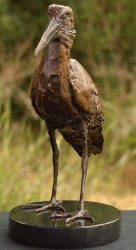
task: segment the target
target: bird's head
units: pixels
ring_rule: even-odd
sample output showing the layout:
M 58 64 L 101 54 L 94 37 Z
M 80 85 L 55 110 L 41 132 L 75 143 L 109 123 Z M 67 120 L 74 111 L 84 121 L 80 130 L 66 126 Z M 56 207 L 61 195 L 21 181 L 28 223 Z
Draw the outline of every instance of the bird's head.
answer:
M 74 21 L 73 12 L 71 8 L 67 6 L 51 4 L 48 8 L 49 21 L 46 29 L 36 49 L 35 48 L 34 56 L 36 56 L 52 41 L 57 38 L 58 38 L 69 48 L 71 48 L 73 43 L 73 40 L 75 36 L 76 32 L 74 29 Z

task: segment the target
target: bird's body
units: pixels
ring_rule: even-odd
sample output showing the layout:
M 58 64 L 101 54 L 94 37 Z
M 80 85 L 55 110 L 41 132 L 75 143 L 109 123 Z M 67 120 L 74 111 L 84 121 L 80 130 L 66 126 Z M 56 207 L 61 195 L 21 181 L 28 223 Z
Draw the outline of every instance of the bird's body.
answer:
M 35 56 L 44 48 L 43 56 L 40 64 L 33 74 L 30 87 L 30 97 L 34 108 L 37 113 L 46 123 L 53 153 L 53 159 L 54 179 L 51 199 L 48 205 L 38 209 L 38 212 L 53 208 L 62 210 L 61 209 L 59 202 L 56 202 L 56 194 L 59 159 L 59 152 L 55 137 L 55 129 L 58 129 L 65 139 L 76 151 L 82 158 L 82 162 L 81 166 L 82 170 L 82 175 L 79 205 L 77 211 L 73 214 L 75 216 L 64 214 L 64 217 L 72 217 L 66 221 L 78 219 L 87 219 L 92 220 L 92 218 L 87 216 L 84 209 L 84 191 L 87 168 L 87 160 L 91 153 L 97 154 L 102 152 L 103 142 L 102 128 L 103 116 L 102 108 L 99 98 L 97 89 L 91 78 L 80 64 L 75 60 L 70 58 L 70 50 L 73 44 L 73 39 L 75 35 L 73 13 L 70 7 L 59 5 L 50 5 L 48 9 L 49 19 L 49 23 L 45 32 L 38 46 L 35 51 Z
M 43 57 L 41 63 L 35 72 L 32 78 L 30 92 L 31 90 L 30 97 L 31 95 L 32 104 L 39 116 L 48 123 L 55 129 L 58 129 L 68 143 L 70 143 L 80 156 L 82 155 L 82 142 L 81 138 L 77 124 L 79 124 L 80 120 L 84 120 L 88 127 L 88 156 L 92 153 L 96 154 L 101 153 L 103 144 L 102 128 L 103 114 L 99 98 L 97 89 L 90 77 L 81 65 L 75 60 L 70 58 L 70 50 L 63 44 L 58 40 L 58 39 L 54 39 L 47 47 L 43 54 Z

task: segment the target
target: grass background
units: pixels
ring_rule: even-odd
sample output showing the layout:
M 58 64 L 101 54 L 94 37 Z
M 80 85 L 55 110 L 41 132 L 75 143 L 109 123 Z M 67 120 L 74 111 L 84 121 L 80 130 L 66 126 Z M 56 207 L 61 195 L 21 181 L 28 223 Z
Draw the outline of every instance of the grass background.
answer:
M 99 90 L 105 116 L 104 129 L 103 127 L 105 142 L 102 155 L 91 156 L 89 160 L 89 166 L 86 184 L 85 200 L 104 202 L 114 205 L 122 209 L 136 209 L 136 93 L 136 55 L 135 30 L 136 5 L 134 0 L 130 1 L 126 0 L 110 4 L 109 1 L 88 1 L 79 1 L 77 6 L 76 1 L 69 1 L 68 5 L 74 9 L 77 35 L 72 52 L 72 57 L 78 59 L 91 75 Z M 0 60 L 0 211 L 9 210 L 16 205 L 33 201 L 47 200 L 50 199 L 52 183 L 52 154 L 45 123 L 38 118 L 31 105 L 29 98 L 29 86 L 31 74 L 40 61 L 41 56 L 35 59 L 33 56 L 33 51 L 45 27 L 46 9 L 46 5 L 51 4 L 51 1 L 37 3 L 33 1 L 33 5 L 27 3 L 27 1 L 21 1 L 18 5 L 14 0 L 8 1 L 0 1 L 1 9 L 1 27 L 3 35 L 0 44 L 1 55 Z M 81 171 L 81 160 L 74 150 L 64 141 L 61 135 L 57 131 L 57 141 L 60 151 L 60 164 L 57 199 L 79 199 L 79 194 Z M 65 1 L 56 1 L 61 4 Z M 23 16 L 20 8 L 23 8 Z M 31 27 L 32 32 L 28 29 Z M 83 14 L 79 16 L 79 12 Z

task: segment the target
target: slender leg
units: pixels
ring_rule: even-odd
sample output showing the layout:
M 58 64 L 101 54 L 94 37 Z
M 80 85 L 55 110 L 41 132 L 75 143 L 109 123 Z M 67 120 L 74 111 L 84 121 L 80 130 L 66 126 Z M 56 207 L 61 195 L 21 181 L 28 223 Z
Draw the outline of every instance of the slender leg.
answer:
M 87 139 L 88 131 L 87 127 L 85 123 L 83 123 L 81 127 L 80 131 L 82 138 L 83 145 L 82 152 L 82 161 L 81 165 L 82 173 L 81 183 L 80 192 L 80 199 L 79 203 L 78 210 L 82 210 L 80 211 L 84 212 L 84 199 L 85 183 L 87 173 L 88 165 L 88 156 L 87 143 Z
M 47 124 L 48 134 L 49 132 L 50 141 L 52 149 L 53 155 L 53 180 L 52 193 L 50 201 L 48 204 L 28 204 L 24 205 L 24 208 L 32 209 L 36 209 L 36 212 L 39 213 L 49 210 L 58 210 L 64 212 L 64 208 L 60 205 L 62 202 L 63 201 L 56 201 L 57 185 L 58 174 L 59 164 L 59 152 L 58 147 L 56 141 L 55 134 L 55 130 L 48 125 Z
M 61 201 L 56 202 L 57 185 L 58 174 L 59 164 L 59 152 L 58 147 L 56 141 L 55 134 L 55 130 L 48 125 L 47 124 L 48 134 L 49 132 L 50 141 L 52 149 L 53 155 L 53 180 L 52 193 L 50 203 L 42 207 L 37 209 L 36 212 L 40 212 L 45 211 L 50 209 L 63 211 L 64 213 L 64 209 L 60 204 L 63 202 Z
M 61 214 L 62 215 L 57 214 L 54 216 L 51 217 L 60 218 L 67 218 L 66 220 L 66 224 L 71 224 L 78 220 L 87 220 L 91 222 L 91 224 L 94 220 L 93 217 L 91 217 L 87 215 L 87 211 L 84 210 L 84 200 L 85 182 L 87 173 L 88 163 L 88 156 L 87 141 L 88 129 L 86 123 L 82 122 L 79 128 L 82 140 L 83 145 L 82 150 L 82 161 L 81 165 L 82 173 L 81 183 L 80 194 L 80 198 L 78 207 L 76 211 L 71 213 L 67 213 Z
M 55 131 L 51 129 L 48 126 L 48 132 L 50 137 L 50 141 L 52 149 L 53 155 L 53 185 L 52 190 L 51 201 L 52 203 L 56 203 L 56 199 L 57 187 L 58 171 L 59 167 L 59 152 L 58 147 L 56 141 L 55 135 Z
M 74 216 L 71 217 L 66 220 L 66 223 L 69 224 L 73 223 L 74 221 L 82 219 L 87 220 L 91 222 L 92 222 L 95 220 L 91 217 L 87 216 L 87 211 L 84 210 L 84 200 L 85 184 L 87 172 L 88 166 L 88 151 L 87 144 L 88 128 L 86 123 L 84 122 L 82 122 L 79 128 L 82 140 L 82 160 L 81 164 L 82 174 L 81 182 L 80 193 L 80 198 L 78 208 Z

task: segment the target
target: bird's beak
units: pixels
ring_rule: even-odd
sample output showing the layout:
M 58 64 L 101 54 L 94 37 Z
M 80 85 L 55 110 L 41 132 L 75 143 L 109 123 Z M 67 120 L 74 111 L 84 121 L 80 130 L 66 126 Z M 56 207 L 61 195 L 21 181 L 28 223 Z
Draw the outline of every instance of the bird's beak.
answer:
M 51 41 L 56 37 L 61 26 L 61 21 L 58 19 L 52 18 L 52 19 L 49 23 L 49 24 L 42 37 L 37 47 L 34 52 L 34 56 L 36 57 Z

